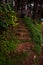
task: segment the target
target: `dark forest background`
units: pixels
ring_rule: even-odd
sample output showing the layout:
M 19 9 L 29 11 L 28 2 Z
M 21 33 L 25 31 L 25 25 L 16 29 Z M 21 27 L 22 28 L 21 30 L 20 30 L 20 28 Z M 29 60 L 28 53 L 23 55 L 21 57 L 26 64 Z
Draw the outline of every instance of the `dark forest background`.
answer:
M 0 3 L 5 3 L 3 4 L 7 3 L 11 3 L 14 7 L 14 10 L 18 12 L 19 16 L 25 15 L 31 17 L 33 19 L 38 19 L 36 18 L 41 19 L 43 18 L 43 0 L 0 0 Z

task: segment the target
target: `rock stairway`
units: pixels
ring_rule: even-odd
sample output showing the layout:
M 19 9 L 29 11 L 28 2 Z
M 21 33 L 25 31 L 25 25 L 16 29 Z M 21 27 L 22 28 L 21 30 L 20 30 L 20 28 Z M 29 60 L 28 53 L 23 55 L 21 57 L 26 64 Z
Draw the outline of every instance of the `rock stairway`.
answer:
M 19 23 L 18 27 L 16 29 L 16 35 L 19 40 L 23 40 L 28 41 L 31 39 L 30 36 L 30 35 L 24 23 L 22 23 L 24 22 L 20 20 Z
M 19 53 L 27 51 L 28 52 L 28 56 L 30 54 L 30 56 L 29 56 L 28 57 L 24 59 L 23 63 L 25 64 L 23 65 L 32 65 L 33 64 L 34 52 L 33 53 L 31 49 L 34 47 L 32 40 L 31 42 L 31 39 L 30 34 L 23 21 L 21 20 L 18 21 L 19 25 L 15 28 L 15 35 L 17 38 L 17 39 L 21 41 L 20 45 L 19 43 L 17 49 L 16 48 L 17 53 Z
M 35 53 L 31 50 L 34 46 L 33 42 L 31 42 L 31 37 L 30 37 L 30 34 L 27 28 L 26 28 L 26 26 L 25 26 L 24 22 L 20 20 L 18 21 L 19 25 L 17 26 L 17 28 L 15 28 L 15 35 L 17 37 L 17 39 L 21 41 L 21 43 L 20 44 L 19 43 L 17 49 L 16 50 L 17 52 L 22 52 L 28 50 L 30 54 L 30 56 L 29 57 L 27 57 L 27 59 L 24 60 L 24 63 L 25 65 L 32 65 L 33 64 L 33 59 L 34 59 Z M 40 56 L 39 62 L 38 65 L 43 65 L 43 46 L 42 47 L 41 55 Z M 42 30 L 43 30 L 43 27 Z M 43 31 L 42 31 L 43 32 Z M 43 33 L 42 34 L 43 34 Z
M 30 34 L 23 21 L 21 20 L 18 21 L 19 25 L 15 28 L 15 33 L 16 31 L 15 35 L 17 38 L 17 39 L 21 41 L 21 44 L 19 44 L 17 50 L 19 51 L 23 51 L 29 49 L 33 47 L 33 42 L 32 44 Z

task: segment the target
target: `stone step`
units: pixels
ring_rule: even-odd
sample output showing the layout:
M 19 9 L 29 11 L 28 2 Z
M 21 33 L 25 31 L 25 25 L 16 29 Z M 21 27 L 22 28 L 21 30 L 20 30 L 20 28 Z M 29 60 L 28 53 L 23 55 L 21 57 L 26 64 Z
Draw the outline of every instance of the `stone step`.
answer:
M 31 38 L 27 40 L 23 39 L 20 39 L 21 43 L 32 42 Z
M 20 25 L 16 27 L 18 28 L 16 29 L 22 28 L 26 28 L 22 25 L 23 26 Z
M 17 34 L 25 35 L 29 35 L 31 34 L 27 31 L 16 31 Z
M 24 28 L 15 29 L 18 31 L 24 31 L 28 32 L 28 30 Z
M 16 31 L 16 34 L 24 36 L 22 35 L 30 35 L 29 31 L 28 33 L 23 31 Z
M 23 40 L 28 41 L 32 39 L 28 37 L 27 38 L 23 37 L 25 38 L 21 37 L 16 38 L 19 40 Z
M 17 29 L 22 28 L 23 29 L 27 29 L 27 27 L 21 24 L 22 25 L 19 25 L 16 27 Z
M 22 52 L 28 50 L 28 51 L 35 46 L 33 45 L 35 44 L 28 42 L 24 43 L 22 43 L 18 44 L 16 51 L 18 52 Z
M 25 24 L 21 22 L 20 24 L 18 21 L 18 26 L 25 26 Z

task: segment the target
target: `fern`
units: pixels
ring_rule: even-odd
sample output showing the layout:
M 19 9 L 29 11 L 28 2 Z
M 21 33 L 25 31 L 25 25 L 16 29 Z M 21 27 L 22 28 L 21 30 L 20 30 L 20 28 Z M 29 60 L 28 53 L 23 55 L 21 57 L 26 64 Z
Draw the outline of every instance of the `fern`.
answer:
M 38 26 L 35 25 L 37 24 L 33 24 L 33 20 L 30 19 L 32 18 L 25 17 L 23 20 L 25 24 L 30 32 L 30 34 L 31 38 L 34 43 L 34 47 L 35 45 L 34 49 L 39 55 L 41 47 L 42 40 L 42 36 L 41 29 L 40 30 Z M 38 50 L 39 50 L 39 51 L 38 52 Z

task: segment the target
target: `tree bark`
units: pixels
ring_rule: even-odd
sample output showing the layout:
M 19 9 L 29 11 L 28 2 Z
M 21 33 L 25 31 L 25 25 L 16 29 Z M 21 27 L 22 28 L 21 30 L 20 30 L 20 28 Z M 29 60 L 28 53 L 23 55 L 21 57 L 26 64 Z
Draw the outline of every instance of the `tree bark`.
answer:
M 33 20 L 37 19 L 37 15 L 38 9 L 38 0 L 34 0 L 34 4 L 33 13 L 32 18 Z

